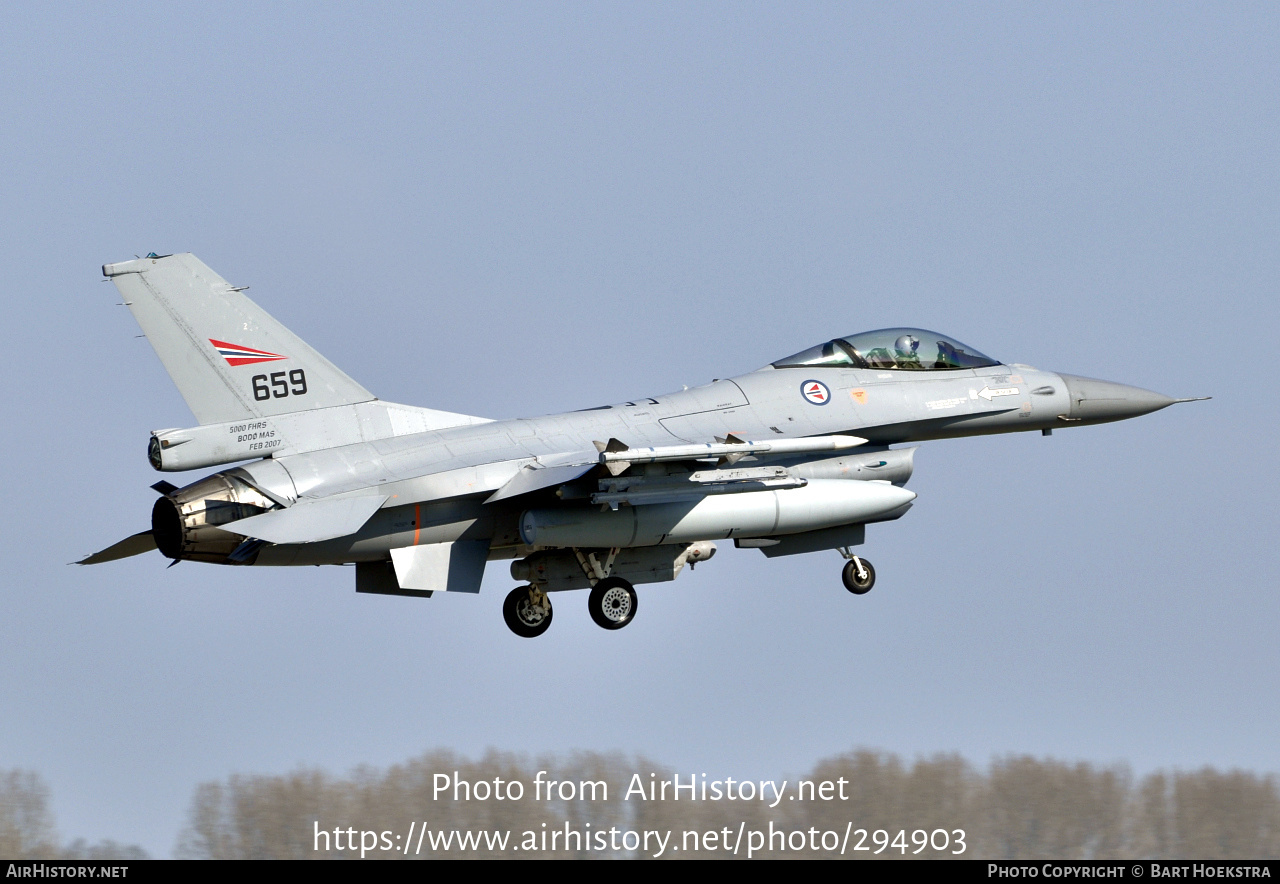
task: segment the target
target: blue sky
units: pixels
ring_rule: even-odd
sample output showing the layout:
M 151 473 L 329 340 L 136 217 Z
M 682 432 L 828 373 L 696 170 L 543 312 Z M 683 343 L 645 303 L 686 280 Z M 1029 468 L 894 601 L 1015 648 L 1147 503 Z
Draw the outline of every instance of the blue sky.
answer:
M 979 764 L 1006 751 L 1151 767 L 1280 769 L 1280 658 L 1275 543 L 1277 396 L 1271 379 L 1280 232 L 1277 163 L 1280 18 L 1274 5 L 746 4 L 130 5 L 119 10 L 74 4 L 4 8 L 0 143 L 10 357 L 1 541 L 9 568 L 0 599 L 0 766 L 37 769 L 50 784 L 63 837 L 112 838 L 169 854 L 196 783 L 234 773 L 391 764 L 429 749 L 641 752 L 675 766 L 735 776 L 790 774 L 855 745 L 913 754 L 958 750 Z M 1102 427 L 926 444 L 916 456 L 916 506 L 903 521 L 867 532 L 879 583 L 865 598 L 844 592 L 835 553 L 776 560 L 730 548 L 675 583 L 643 589 L 641 615 L 617 634 L 593 626 L 580 593 L 557 598 L 555 626 L 538 642 L 512 638 L 499 615 L 511 578 L 492 565 L 479 598 L 357 598 L 350 569 L 230 569 L 144 557 L 88 569 L 65 564 L 147 526 L 156 477 L 144 458 L 147 432 L 193 420 L 99 266 L 150 252 L 193 251 L 381 398 L 498 418 L 547 413 L 652 395 L 750 370 L 835 335 L 900 324 L 939 329 L 999 359 L 1214 400 Z

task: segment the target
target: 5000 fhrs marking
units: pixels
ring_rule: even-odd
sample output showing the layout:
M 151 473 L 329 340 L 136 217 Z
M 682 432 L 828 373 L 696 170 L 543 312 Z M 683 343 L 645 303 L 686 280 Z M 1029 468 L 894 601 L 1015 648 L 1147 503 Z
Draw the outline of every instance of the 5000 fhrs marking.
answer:
M 283 371 L 253 376 L 251 381 L 254 398 L 260 401 L 272 398 L 283 398 L 291 395 L 298 396 L 307 394 L 307 387 L 304 370 L 296 369 L 288 372 Z

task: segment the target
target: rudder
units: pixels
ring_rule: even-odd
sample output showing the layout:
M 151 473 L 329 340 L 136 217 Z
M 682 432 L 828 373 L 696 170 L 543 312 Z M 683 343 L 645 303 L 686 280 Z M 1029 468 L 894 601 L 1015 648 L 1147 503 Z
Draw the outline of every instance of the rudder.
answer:
M 366 402 L 375 397 L 190 253 L 146 258 L 102 266 L 104 275 L 112 280 L 200 425 Z

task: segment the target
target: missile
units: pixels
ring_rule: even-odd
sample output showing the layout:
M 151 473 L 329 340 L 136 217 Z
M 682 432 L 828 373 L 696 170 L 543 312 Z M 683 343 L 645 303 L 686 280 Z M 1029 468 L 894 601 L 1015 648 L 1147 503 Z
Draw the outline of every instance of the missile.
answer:
M 741 440 L 731 435 L 715 443 L 699 443 L 641 448 L 631 448 L 614 437 L 607 442 L 594 442 L 599 454 L 599 462 L 608 467 L 615 476 L 631 464 L 697 459 L 722 458 L 728 463 L 732 463 L 747 455 L 767 454 L 772 455 L 798 454 L 842 450 L 866 444 L 867 439 L 846 435 L 835 435 L 760 441 Z

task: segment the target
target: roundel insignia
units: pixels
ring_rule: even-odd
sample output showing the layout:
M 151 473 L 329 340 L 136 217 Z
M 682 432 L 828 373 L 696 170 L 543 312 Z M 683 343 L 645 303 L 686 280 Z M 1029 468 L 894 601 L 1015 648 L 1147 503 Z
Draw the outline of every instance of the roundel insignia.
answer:
M 826 385 L 819 381 L 815 380 L 805 380 L 801 386 L 801 391 L 804 398 L 813 405 L 826 405 L 830 400 L 830 394 Z

